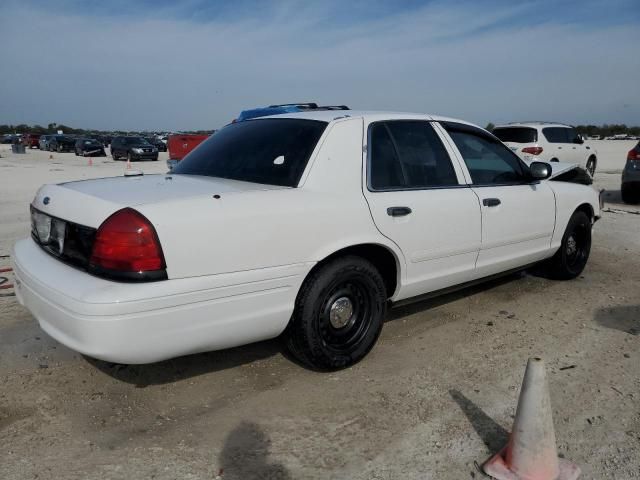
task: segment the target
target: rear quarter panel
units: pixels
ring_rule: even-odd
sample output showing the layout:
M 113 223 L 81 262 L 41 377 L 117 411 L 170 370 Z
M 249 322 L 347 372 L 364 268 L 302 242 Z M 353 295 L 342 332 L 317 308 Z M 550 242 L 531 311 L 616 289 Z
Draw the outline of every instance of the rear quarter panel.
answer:
M 351 119 L 331 123 L 315 155 L 311 158 L 299 187 L 236 193 L 221 194 L 219 200 L 209 195 L 140 206 L 138 208 L 156 227 L 165 255 L 169 278 L 176 278 L 260 269 L 319 261 L 341 248 L 362 243 L 375 243 L 386 245 L 399 257 L 399 252 L 374 226 L 361 189 L 362 155 L 362 119 Z

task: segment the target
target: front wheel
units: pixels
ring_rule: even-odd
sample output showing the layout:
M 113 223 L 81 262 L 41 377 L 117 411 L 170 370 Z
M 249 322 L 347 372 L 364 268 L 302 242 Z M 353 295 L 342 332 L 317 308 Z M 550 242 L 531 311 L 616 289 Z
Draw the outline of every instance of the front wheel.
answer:
M 385 316 L 387 298 L 385 284 L 378 270 L 368 261 L 360 257 L 348 256 L 333 260 L 313 272 L 305 281 L 298 295 L 293 315 L 285 334 L 287 346 L 290 352 L 305 365 L 321 370 L 334 370 L 345 368 L 358 362 L 372 349 L 380 334 Z
M 590 254 L 592 226 L 591 220 L 588 215 L 581 211 L 575 211 L 569 221 L 567 227 L 563 236 L 560 248 L 548 262 L 548 272 L 551 277 L 556 279 L 565 280 L 573 279 L 582 273 L 585 267 Z

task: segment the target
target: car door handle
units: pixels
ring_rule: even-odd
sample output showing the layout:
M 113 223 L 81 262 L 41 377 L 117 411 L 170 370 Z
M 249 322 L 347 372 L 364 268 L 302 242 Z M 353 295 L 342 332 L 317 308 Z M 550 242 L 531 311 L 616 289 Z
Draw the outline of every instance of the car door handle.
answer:
M 496 198 L 486 198 L 484 199 L 483 200 L 483 205 L 489 207 L 494 207 L 500 205 L 501 203 L 500 199 Z
M 396 217 L 401 216 L 405 216 L 411 213 L 413 213 L 412 212 L 411 208 L 407 207 L 391 207 L 387 208 L 387 214 L 390 216 Z

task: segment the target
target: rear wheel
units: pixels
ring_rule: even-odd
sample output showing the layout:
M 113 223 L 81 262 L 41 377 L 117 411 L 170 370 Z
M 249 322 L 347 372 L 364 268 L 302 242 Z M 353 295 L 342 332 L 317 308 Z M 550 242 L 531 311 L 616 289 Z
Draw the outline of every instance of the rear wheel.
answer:
M 581 211 L 575 211 L 569 221 L 562 240 L 561 246 L 554 256 L 548 262 L 548 273 L 552 278 L 564 280 L 572 279 L 581 274 L 585 267 L 590 253 L 592 225 L 591 220 L 588 215 Z
M 113 150 L 111 150 L 111 154 L 112 158 L 114 161 L 118 160 L 118 157 L 115 151 Z
M 378 270 L 368 261 L 360 257 L 350 256 L 336 259 L 319 268 L 306 279 L 298 295 L 293 316 L 285 334 L 288 350 L 304 364 L 320 370 L 333 370 L 345 368 L 358 362 L 372 349 L 381 331 L 385 314 L 387 297 L 384 282 Z
M 596 159 L 594 156 L 590 156 L 588 160 L 586 165 L 586 169 L 589 174 L 590 174 L 592 178 L 595 174 L 596 166 Z

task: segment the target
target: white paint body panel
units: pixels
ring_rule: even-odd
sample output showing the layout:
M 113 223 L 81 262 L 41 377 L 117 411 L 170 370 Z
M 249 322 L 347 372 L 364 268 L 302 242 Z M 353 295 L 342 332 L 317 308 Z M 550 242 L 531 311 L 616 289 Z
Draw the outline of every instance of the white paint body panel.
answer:
M 296 189 L 221 179 L 179 175 L 109 178 L 41 187 L 33 202 L 44 213 L 94 228 L 119 209 L 131 206 L 147 217 L 155 226 L 166 259 L 168 280 L 149 283 L 121 283 L 98 278 L 63 263 L 41 250 L 31 238 L 17 242 L 13 254 L 18 300 L 28 308 L 48 333 L 69 347 L 93 357 L 121 363 L 147 363 L 186 354 L 229 347 L 274 337 L 284 331 L 293 311 L 296 295 L 309 272 L 317 263 L 343 248 L 363 244 L 381 245 L 394 255 L 398 271 L 396 292 L 389 292 L 391 300 L 399 300 L 458 284 L 554 255 L 571 213 L 581 204 L 588 203 L 599 217 L 597 192 L 586 186 L 547 181 L 493 193 L 490 187 L 472 188 L 467 171 L 443 129 L 434 124 L 451 157 L 460 184 L 457 188 L 375 193 L 366 189 L 366 127 L 373 121 L 394 119 L 449 120 L 420 114 L 350 112 L 338 118 L 340 112 L 311 112 L 280 116 L 328 121 L 327 127 L 309 161 Z M 481 206 L 482 197 L 499 193 L 504 205 L 491 213 Z M 409 218 L 387 216 L 387 207 L 407 205 L 414 210 Z

